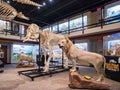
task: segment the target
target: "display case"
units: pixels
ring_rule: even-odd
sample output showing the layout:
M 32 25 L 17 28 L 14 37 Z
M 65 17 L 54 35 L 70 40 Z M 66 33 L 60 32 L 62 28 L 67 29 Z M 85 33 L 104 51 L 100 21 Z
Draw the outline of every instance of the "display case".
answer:
M 104 54 L 106 59 L 105 72 L 106 76 L 114 80 L 119 81 L 120 81 L 120 77 L 119 79 L 120 73 L 120 33 L 115 33 L 117 34 L 113 34 L 106 36 L 105 35 L 103 39 L 104 43 L 103 46 L 104 44 Z

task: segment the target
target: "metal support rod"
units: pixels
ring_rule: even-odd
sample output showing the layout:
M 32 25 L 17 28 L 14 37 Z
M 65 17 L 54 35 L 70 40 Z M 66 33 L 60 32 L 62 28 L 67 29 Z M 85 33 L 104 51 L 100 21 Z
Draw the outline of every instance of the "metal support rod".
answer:
M 59 33 L 59 22 L 57 22 L 57 33 Z
M 70 34 L 70 19 L 68 19 L 68 34 Z
M 84 34 L 84 14 L 82 12 L 82 34 Z
M 40 34 L 39 37 L 39 59 L 38 59 L 40 63 L 40 50 L 41 52 L 40 47 Z M 40 64 L 38 64 L 38 72 L 41 72 L 40 68 Z
M 62 68 L 64 68 L 64 52 L 62 50 Z
M 104 22 L 102 21 L 104 21 L 103 14 L 103 7 L 102 5 L 100 12 L 100 24 L 102 29 L 103 27 Z

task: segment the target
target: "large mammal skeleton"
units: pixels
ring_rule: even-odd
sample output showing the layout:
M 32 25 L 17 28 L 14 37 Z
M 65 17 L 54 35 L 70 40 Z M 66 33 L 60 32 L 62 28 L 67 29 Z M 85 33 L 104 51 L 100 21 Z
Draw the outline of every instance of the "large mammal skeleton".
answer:
M 16 16 L 23 19 L 29 20 L 29 18 L 23 15 L 22 12 L 20 12 L 18 13 L 15 8 L 14 8 L 5 2 L 1 2 L 0 5 L 0 19 L 7 20 L 11 20 L 15 18 Z
M 52 50 L 53 52 L 53 47 L 56 45 L 58 45 L 59 40 L 63 38 L 65 38 L 65 36 L 64 35 L 56 34 L 55 34 L 48 30 L 44 31 L 39 30 L 39 26 L 36 25 L 36 24 L 32 24 L 28 27 L 27 32 L 27 34 L 23 41 L 24 42 L 29 40 L 30 39 L 37 39 L 39 36 L 40 34 L 40 44 L 44 52 L 45 57 L 46 57 L 46 49 L 45 51 L 46 48 L 49 49 L 49 56 L 47 62 L 45 58 L 45 65 L 44 71 L 47 72 L 49 69 L 49 63 L 52 57 L 53 57 L 53 53 Z M 66 63 L 65 64 L 66 66 Z
M 25 4 L 36 6 L 38 6 L 39 7 L 43 5 L 37 3 L 30 0 L 14 0 L 12 1 L 16 1 L 20 3 Z

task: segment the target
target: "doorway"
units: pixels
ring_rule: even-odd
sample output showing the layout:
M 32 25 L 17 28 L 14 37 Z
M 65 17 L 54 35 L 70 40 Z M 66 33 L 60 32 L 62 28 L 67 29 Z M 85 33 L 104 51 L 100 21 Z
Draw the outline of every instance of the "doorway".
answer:
M 4 54 L 4 64 L 7 64 L 7 46 L 3 46 L 2 44 L 1 49 L 3 50 Z

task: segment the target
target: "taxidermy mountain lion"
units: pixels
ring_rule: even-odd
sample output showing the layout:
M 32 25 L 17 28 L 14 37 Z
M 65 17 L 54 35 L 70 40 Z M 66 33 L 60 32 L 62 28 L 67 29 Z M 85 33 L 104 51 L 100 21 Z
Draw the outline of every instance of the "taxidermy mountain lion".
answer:
M 104 73 L 102 68 L 104 64 L 104 69 L 105 67 L 105 61 L 106 61 L 104 57 L 105 56 L 103 56 L 99 54 L 85 51 L 83 51 L 77 48 L 69 39 L 69 38 L 66 37 L 65 39 L 61 39 L 58 43 L 59 47 L 63 49 L 62 50 L 67 54 L 65 55 L 69 58 L 68 59 L 72 61 L 72 67 L 71 71 L 76 71 L 76 62 L 79 64 L 83 63 L 92 64 L 96 70 L 99 76 L 100 77 L 96 80 L 98 81 L 102 81 L 102 80 L 104 76 L 103 75 Z

